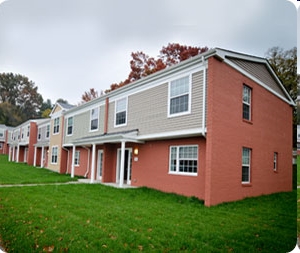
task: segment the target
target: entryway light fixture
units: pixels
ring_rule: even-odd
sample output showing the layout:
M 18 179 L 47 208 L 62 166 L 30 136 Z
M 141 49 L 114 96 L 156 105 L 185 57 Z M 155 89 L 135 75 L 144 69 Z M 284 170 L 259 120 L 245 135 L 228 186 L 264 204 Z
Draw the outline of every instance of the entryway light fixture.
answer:
M 138 155 L 139 150 L 138 149 L 137 147 L 133 149 L 135 150 L 133 151 L 134 155 Z

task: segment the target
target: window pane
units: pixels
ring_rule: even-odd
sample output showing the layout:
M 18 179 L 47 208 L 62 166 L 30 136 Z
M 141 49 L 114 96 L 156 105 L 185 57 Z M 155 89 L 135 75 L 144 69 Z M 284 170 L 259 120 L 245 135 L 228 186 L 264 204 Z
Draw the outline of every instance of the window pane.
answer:
M 243 148 L 243 150 L 242 161 L 243 165 L 250 165 L 250 149 L 248 148 Z
M 99 129 L 98 128 L 98 119 L 93 119 L 91 122 L 91 130 Z
M 243 102 L 247 102 L 246 103 L 250 104 L 251 98 L 251 89 L 249 87 L 245 86 L 243 88 Z
M 243 104 L 243 119 L 250 120 L 251 119 L 250 116 L 250 106 L 246 104 Z
M 170 102 L 170 114 L 181 113 L 179 112 L 184 112 L 188 111 L 189 97 L 188 93 L 187 95 L 179 96 L 181 97 L 172 98 Z
M 125 124 L 126 122 L 126 111 L 122 111 L 124 112 L 120 112 L 116 114 L 116 125 L 118 125 Z
M 126 111 L 127 103 L 127 98 L 123 98 L 123 99 L 118 100 L 116 104 L 116 112 Z
M 172 97 L 179 96 L 186 93 L 189 93 L 189 76 L 188 76 L 186 77 L 185 77 L 175 80 L 171 82 L 171 87 L 170 96 Z
M 249 166 L 242 166 L 242 182 L 249 182 Z

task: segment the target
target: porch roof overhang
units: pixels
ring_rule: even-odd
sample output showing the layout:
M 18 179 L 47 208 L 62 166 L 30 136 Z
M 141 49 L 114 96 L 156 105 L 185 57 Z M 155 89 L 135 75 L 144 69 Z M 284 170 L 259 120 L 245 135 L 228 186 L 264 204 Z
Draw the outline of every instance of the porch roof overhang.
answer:
M 73 145 L 82 145 L 86 146 L 94 144 L 116 143 L 127 142 L 139 143 L 143 143 L 145 142 L 137 139 L 138 134 L 138 130 L 136 128 L 135 130 L 125 131 L 121 132 L 109 133 L 98 135 L 85 137 L 78 139 L 74 140 L 73 142 L 68 145 L 64 145 L 66 146 Z
M 49 141 L 45 142 L 39 142 L 33 145 L 36 147 L 40 148 L 44 147 L 48 147 L 49 145 Z

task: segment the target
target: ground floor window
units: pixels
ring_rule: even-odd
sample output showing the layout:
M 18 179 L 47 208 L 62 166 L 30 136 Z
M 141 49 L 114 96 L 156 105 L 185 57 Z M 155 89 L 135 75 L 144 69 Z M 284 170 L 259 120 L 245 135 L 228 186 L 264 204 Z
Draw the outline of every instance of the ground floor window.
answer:
M 197 144 L 192 146 L 171 146 L 170 149 L 170 156 L 169 171 L 170 173 L 181 174 L 192 174 L 196 175 L 198 171 L 198 148 Z
M 274 152 L 273 168 L 274 171 L 277 171 L 278 167 L 278 153 L 276 152 Z
M 59 147 L 56 146 L 52 147 L 51 162 L 53 164 L 57 164 L 58 156 L 58 148 Z
M 249 148 L 243 147 L 242 152 L 242 183 L 250 183 L 250 174 L 251 156 L 251 149 Z
M 74 161 L 75 166 L 79 166 L 80 164 L 80 151 L 76 150 L 75 153 L 75 163 Z

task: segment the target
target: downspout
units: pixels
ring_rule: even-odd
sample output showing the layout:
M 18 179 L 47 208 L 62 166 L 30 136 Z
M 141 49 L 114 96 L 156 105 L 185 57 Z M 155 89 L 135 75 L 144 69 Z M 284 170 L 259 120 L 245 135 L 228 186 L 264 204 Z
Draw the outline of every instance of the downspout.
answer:
M 88 173 L 89 173 L 89 169 L 90 165 L 89 166 L 90 162 L 90 149 L 88 147 L 84 146 L 81 146 L 88 151 L 88 156 L 87 169 L 84 175 L 85 179 L 86 178 Z
M 206 136 L 206 104 L 206 97 L 207 79 L 207 68 L 205 63 L 205 59 L 203 55 L 202 57 L 202 61 L 205 67 L 203 75 L 203 98 L 202 115 L 202 134 L 205 139 Z
M 105 135 L 108 131 L 108 123 L 109 107 L 109 98 L 107 97 L 105 101 L 105 111 L 104 126 L 104 133 Z

